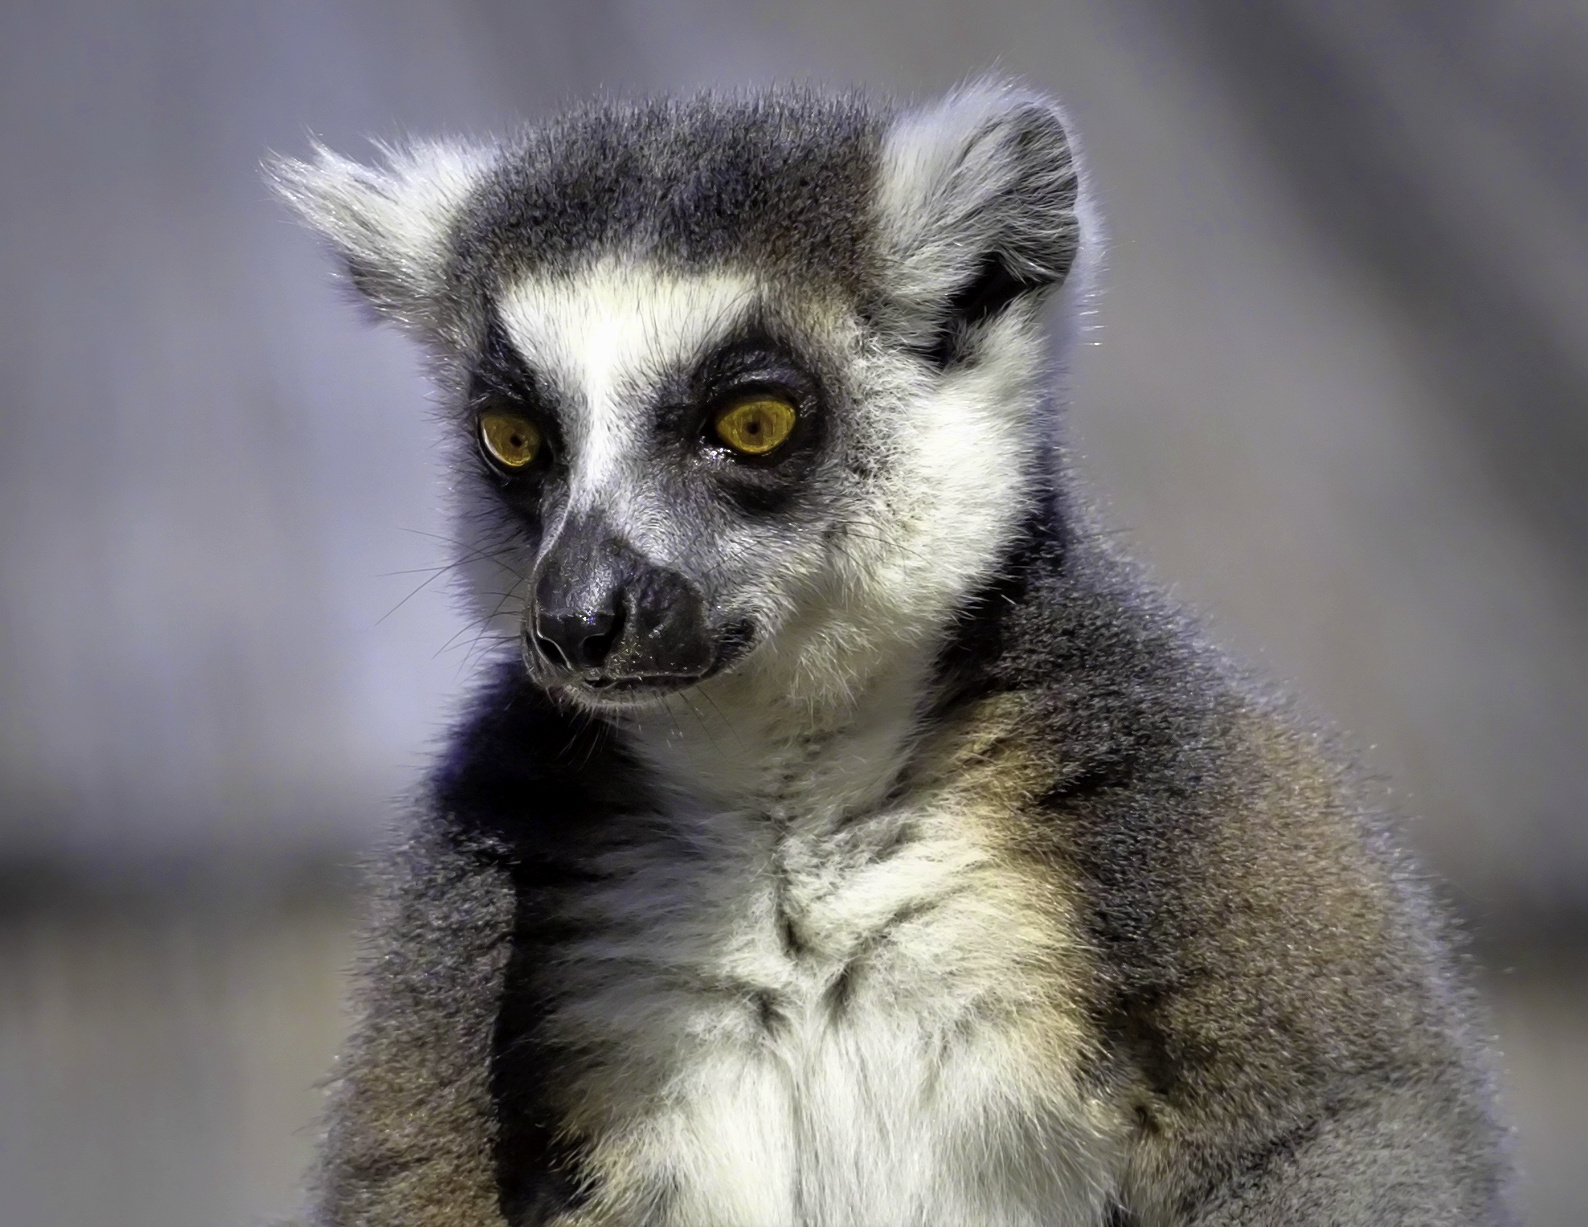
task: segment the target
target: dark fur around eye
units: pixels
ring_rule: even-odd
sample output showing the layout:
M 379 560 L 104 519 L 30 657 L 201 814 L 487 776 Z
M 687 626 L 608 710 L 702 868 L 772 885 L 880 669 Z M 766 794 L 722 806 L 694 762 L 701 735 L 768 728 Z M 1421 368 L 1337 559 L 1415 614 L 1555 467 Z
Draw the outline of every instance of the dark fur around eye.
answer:
M 697 366 L 690 376 L 692 398 L 704 408 L 715 412 L 725 400 L 757 391 L 767 391 L 785 395 L 800 409 L 814 408 L 821 395 L 820 383 L 810 366 L 794 346 L 780 339 L 766 325 L 754 324 L 718 347 Z
M 770 514 L 783 508 L 795 496 L 816 463 L 827 435 L 826 393 L 820 378 L 796 348 L 766 327 L 756 323 L 719 346 L 688 374 L 683 392 L 689 406 L 687 419 L 675 424 L 682 437 L 688 438 L 723 496 L 745 514 Z M 764 457 L 736 454 L 718 439 L 711 425 L 716 415 L 735 401 L 759 393 L 784 398 L 796 408 L 797 422 L 786 443 Z
M 510 341 L 505 329 L 493 314 L 487 329 L 479 357 L 472 373 L 470 393 L 472 400 L 476 394 L 486 395 L 490 394 L 530 403 L 538 400 L 540 392 L 536 375 Z
M 513 346 L 500 322 L 493 317 L 488 327 L 479 357 L 470 375 L 467 402 L 469 413 L 467 426 L 482 463 L 495 478 L 503 483 L 518 484 L 543 472 L 561 451 L 561 436 L 542 381 Z M 540 453 L 532 464 L 519 471 L 507 471 L 492 461 L 479 439 L 479 422 L 481 414 L 492 409 L 524 417 L 534 424 L 541 436 Z

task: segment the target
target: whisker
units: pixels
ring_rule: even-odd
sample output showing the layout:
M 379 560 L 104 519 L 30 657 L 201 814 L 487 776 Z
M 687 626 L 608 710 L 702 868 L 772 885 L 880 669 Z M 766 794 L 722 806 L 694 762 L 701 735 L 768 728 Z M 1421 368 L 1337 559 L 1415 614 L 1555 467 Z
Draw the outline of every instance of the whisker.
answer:
M 708 691 L 702 690 L 698 693 L 711 706 L 721 722 L 730 731 L 738 745 L 741 752 L 745 752 L 747 748 L 735 724 L 727 719 Z
M 489 627 L 490 622 L 498 616 L 509 601 L 515 598 L 516 592 L 511 591 L 501 594 L 498 603 L 480 624 L 480 634 Z M 468 622 L 456 632 L 433 654 L 432 659 L 449 649 L 464 635 L 474 628 L 472 622 Z M 465 655 L 464 665 L 468 663 L 469 656 Z
M 676 693 L 700 725 L 702 730 L 715 753 L 721 755 L 721 749 L 717 742 L 713 731 L 699 710 L 691 700 L 687 690 L 682 690 Z
M 433 570 L 429 576 L 377 620 L 375 624 L 378 627 L 416 596 L 427 588 L 441 576 L 456 567 L 456 562 L 445 567 Z
M 403 528 L 398 530 L 440 541 L 464 552 L 464 557 L 450 565 L 457 565 L 469 561 L 490 561 L 513 573 L 521 580 L 528 578 L 524 573 L 508 563 L 503 561 L 501 555 L 518 552 L 522 547 L 515 544 L 507 544 L 492 550 L 484 549 L 462 539 L 412 528 Z

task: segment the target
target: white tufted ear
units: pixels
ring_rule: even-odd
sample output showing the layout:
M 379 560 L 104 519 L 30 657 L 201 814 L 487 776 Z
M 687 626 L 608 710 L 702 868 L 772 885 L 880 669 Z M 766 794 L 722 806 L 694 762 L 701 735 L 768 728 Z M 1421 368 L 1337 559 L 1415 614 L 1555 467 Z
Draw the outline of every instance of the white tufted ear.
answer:
M 1079 183 L 1071 146 L 1057 107 L 1049 100 L 998 81 L 978 81 L 933 104 L 901 113 L 884 139 L 878 199 L 880 233 L 893 296 L 908 325 L 942 338 L 931 346 L 943 363 L 950 359 L 956 334 L 999 313 L 1018 297 L 1060 284 L 1073 266 L 1080 245 Z
M 450 230 L 462 205 L 490 163 L 489 151 L 452 143 L 426 142 L 400 148 L 381 146 L 382 164 L 369 167 L 341 156 L 318 144 L 311 159 L 275 158 L 266 166 L 269 183 L 311 226 L 327 237 L 344 263 L 351 281 L 379 314 L 413 332 L 433 336 L 444 327 L 445 279 Z

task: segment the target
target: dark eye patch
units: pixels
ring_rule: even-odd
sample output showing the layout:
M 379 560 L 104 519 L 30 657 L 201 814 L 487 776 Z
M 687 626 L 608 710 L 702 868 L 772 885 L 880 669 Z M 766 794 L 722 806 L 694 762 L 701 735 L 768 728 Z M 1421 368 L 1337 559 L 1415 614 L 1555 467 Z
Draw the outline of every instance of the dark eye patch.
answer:
M 781 378 L 792 385 L 814 392 L 814 380 L 794 349 L 760 326 L 752 326 L 748 331 L 721 344 L 700 363 L 693 374 L 693 380 L 703 399 L 726 387 L 730 389 L 748 382 L 764 382 Z
M 786 507 L 818 461 L 828 429 L 824 387 L 812 364 L 774 328 L 753 317 L 725 338 L 671 368 L 651 372 L 631 392 L 650 408 L 656 479 L 672 484 L 682 500 L 703 495 L 730 504 L 746 514 L 765 514 Z M 469 383 L 470 430 L 483 412 L 493 409 L 522 414 L 538 426 L 544 439 L 543 456 L 522 474 L 503 475 L 486 459 L 481 462 L 495 475 L 505 498 L 525 512 L 557 483 L 567 457 L 557 410 L 565 405 L 547 374 L 531 367 L 495 316 L 489 321 Z M 797 408 L 797 422 L 787 441 L 765 457 L 735 454 L 711 428 L 715 415 L 728 405 L 758 391 L 785 399 Z
M 516 401 L 527 407 L 534 407 L 541 399 L 540 381 L 508 337 L 504 327 L 493 315 L 487 329 L 479 357 L 472 372 L 470 398 L 494 396 Z
M 537 426 L 550 453 L 562 453 L 562 439 L 556 409 L 556 399 L 546 382 L 526 361 L 508 337 L 504 327 L 493 315 L 486 332 L 479 356 L 470 375 L 468 391 L 469 429 L 473 431 L 479 414 L 490 407 L 526 416 Z
M 800 490 L 820 456 L 828 425 L 824 388 L 813 367 L 794 346 L 761 321 L 751 321 L 701 357 L 681 381 L 682 403 L 688 405 L 668 427 L 693 453 L 701 470 L 723 497 L 747 514 L 767 514 L 784 508 Z M 710 428 L 715 415 L 726 406 L 756 392 L 774 395 L 794 404 L 798 417 L 789 440 L 764 458 L 731 454 Z
M 554 397 L 549 394 L 546 381 L 528 364 L 493 314 L 469 379 L 465 427 L 470 433 L 480 466 L 506 502 L 526 523 L 538 524 L 547 487 L 559 471 L 565 452 Z M 482 437 L 484 420 L 495 414 L 524 421 L 539 443 L 532 461 L 520 468 L 506 469 Z
M 715 412 L 728 401 L 759 390 L 784 393 L 804 417 L 818 414 L 823 400 L 821 384 L 795 347 L 777 338 L 775 334 L 758 324 L 750 324 L 668 371 L 658 372 L 647 393 L 656 404 L 656 426 L 660 433 L 691 443 Z
M 763 325 L 753 324 L 719 345 L 699 361 L 689 377 L 692 400 L 708 415 L 727 401 L 755 391 L 773 391 L 785 394 L 804 419 L 820 417 L 823 399 L 821 383 L 795 347 L 782 340 Z

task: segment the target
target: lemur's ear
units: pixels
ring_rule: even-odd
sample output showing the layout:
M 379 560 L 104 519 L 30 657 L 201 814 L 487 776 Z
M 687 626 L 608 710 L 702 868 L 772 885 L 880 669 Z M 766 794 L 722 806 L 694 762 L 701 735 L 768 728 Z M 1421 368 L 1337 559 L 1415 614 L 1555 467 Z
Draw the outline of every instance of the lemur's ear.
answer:
M 918 332 L 922 350 L 945 366 L 959 353 L 966 331 L 996 315 L 1020 298 L 1060 284 L 1070 272 L 1079 250 L 1078 179 L 1071 144 L 1054 103 L 993 80 L 969 85 L 934 104 L 901 113 L 884 138 L 879 188 L 879 223 L 890 291 L 907 329 Z
M 403 148 L 381 146 L 382 164 L 372 167 L 349 160 L 316 143 L 311 159 L 275 158 L 265 166 L 271 185 L 309 224 L 328 238 L 344 264 L 351 282 L 380 315 L 413 332 L 434 337 L 447 325 L 446 269 L 449 253 L 449 234 L 464 201 L 489 164 L 485 152 L 456 144 L 421 143 Z

